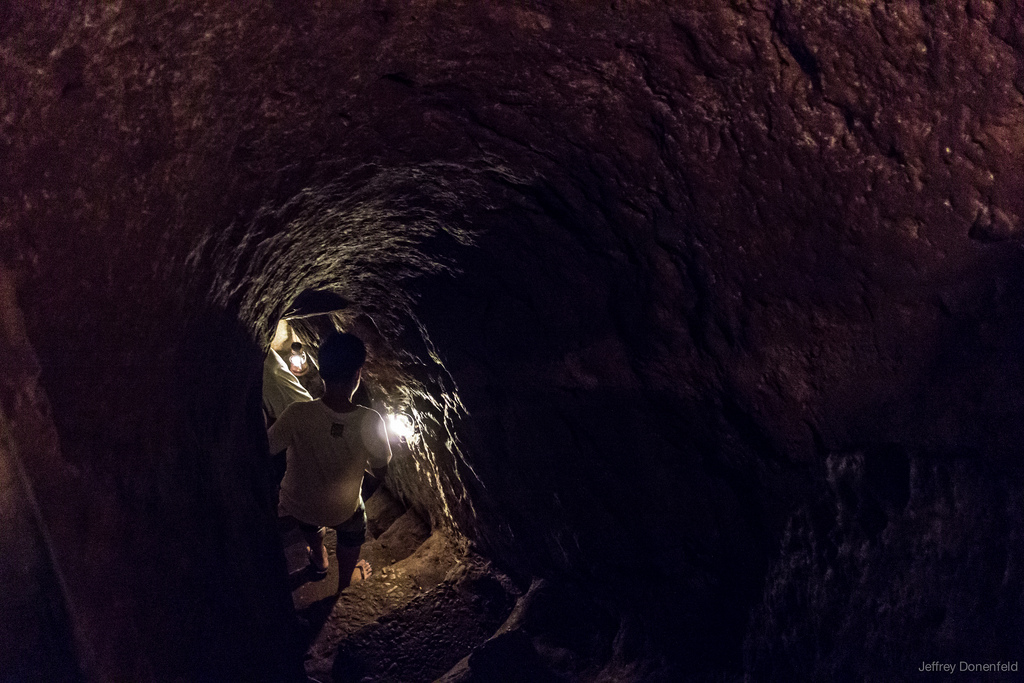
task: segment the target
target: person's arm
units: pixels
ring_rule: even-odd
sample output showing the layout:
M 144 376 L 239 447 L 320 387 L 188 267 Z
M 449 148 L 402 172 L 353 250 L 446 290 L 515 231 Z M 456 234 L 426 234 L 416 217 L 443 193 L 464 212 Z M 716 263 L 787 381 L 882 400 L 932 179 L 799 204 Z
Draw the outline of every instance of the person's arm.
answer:
M 368 498 L 383 482 L 387 474 L 389 462 L 392 456 L 385 423 L 378 412 L 370 410 L 365 424 L 369 427 L 363 432 L 368 451 L 367 466 L 373 477 L 373 481 L 366 481 L 364 487 L 365 498 Z
M 363 492 L 364 499 L 369 499 L 382 484 L 386 476 L 388 469 L 388 465 L 377 468 L 371 468 L 369 471 L 372 476 L 368 479 L 364 477 Z
M 274 456 L 287 449 L 291 442 L 291 416 L 293 411 L 286 409 L 273 424 L 268 428 L 269 451 L 270 455 Z

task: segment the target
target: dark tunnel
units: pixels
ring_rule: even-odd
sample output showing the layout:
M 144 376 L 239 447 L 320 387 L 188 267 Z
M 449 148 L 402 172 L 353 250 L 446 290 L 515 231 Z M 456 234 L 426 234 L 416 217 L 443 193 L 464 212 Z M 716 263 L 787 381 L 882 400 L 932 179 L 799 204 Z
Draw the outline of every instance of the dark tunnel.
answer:
M 1015 0 L 802 3 L 796 0 L 433 2 L 422 0 L 66 3 L 0 0 L 0 683 L 39 681 L 442 681 L 446 683 L 905 680 L 955 672 L 965 680 L 1016 680 L 1024 653 L 1024 361 L 1024 8 Z M 324 320 L 365 340 L 364 395 L 367 406 L 409 419 L 381 489 L 367 498 L 369 576 L 333 596 L 339 577 L 304 579 L 305 547 L 279 517 L 263 407 L 264 362 L 285 317 L 314 355 Z M 308 324 L 292 316 L 317 295 L 332 303 Z

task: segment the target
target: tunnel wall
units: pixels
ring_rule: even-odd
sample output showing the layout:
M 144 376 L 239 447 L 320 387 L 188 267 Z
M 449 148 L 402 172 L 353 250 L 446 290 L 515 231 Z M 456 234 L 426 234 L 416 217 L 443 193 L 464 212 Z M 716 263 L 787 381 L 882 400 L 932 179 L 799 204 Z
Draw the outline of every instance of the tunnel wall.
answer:
M 55 549 L 42 521 L 33 483 L 28 478 L 22 461 L 29 453 L 37 456 L 55 445 L 54 432 L 38 382 L 39 367 L 26 338 L 22 316 L 16 304 L 13 284 L 7 272 L 0 269 L 0 397 L 0 520 L 0 585 L 5 588 L 0 596 L 0 671 L 11 680 L 37 678 L 68 683 L 81 680 L 80 658 L 88 662 L 88 643 L 78 634 L 73 634 L 69 611 L 72 607 L 53 555 Z M 46 489 L 40 477 L 36 482 Z
M 963 3 L 446 3 L 264 4 L 242 8 L 221 3 L 3 4 L 3 260 L 13 275 L 60 442 L 60 461 L 26 463 L 38 484 L 67 494 L 40 499 L 86 602 L 82 618 L 110 635 L 97 665 L 112 678 L 188 671 L 181 658 L 199 641 L 226 653 L 224 667 L 288 667 L 279 622 L 288 607 L 259 475 L 258 353 L 275 318 L 304 287 L 332 287 L 354 302 L 382 333 L 373 370 L 388 400 L 400 400 L 422 412 L 423 450 L 396 466 L 395 486 L 436 523 L 455 527 L 513 572 L 566 575 L 610 594 L 711 668 L 743 666 L 766 677 L 823 673 L 836 652 L 859 653 L 864 671 L 906 666 L 955 634 L 966 656 L 1010 658 L 1021 633 L 1020 511 L 1021 251 L 1022 15 L 1015 2 Z M 835 641 L 810 645 L 805 623 L 826 623 L 842 612 L 849 621 Z M 905 597 L 923 579 L 962 590 Z M 877 627 L 870 619 L 880 603 L 894 616 Z M 901 650 L 908 624 L 922 635 Z M 993 631 L 969 614 L 991 614 Z

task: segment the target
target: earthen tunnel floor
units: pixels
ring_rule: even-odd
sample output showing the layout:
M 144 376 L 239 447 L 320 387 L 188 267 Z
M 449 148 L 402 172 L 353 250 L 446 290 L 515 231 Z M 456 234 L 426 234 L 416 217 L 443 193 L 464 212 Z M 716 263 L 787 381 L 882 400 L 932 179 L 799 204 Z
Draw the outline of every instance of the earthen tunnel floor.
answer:
M 367 580 L 355 582 L 336 596 L 338 581 L 335 557 L 336 537 L 330 530 L 326 541 L 331 561 L 327 578 L 318 581 L 311 578 L 307 568 L 306 546 L 297 528 L 282 527 L 294 603 L 307 648 L 305 666 L 310 679 L 322 683 L 367 683 L 389 681 L 408 683 L 436 680 L 454 667 L 465 669 L 464 657 L 494 634 L 510 614 L 519 594 L 514 584 L 445 531 L 431 529 L 428 523 L 381 488 L 367 501 L 368 531 L 359 557 L 368 561 L 373 569 Z

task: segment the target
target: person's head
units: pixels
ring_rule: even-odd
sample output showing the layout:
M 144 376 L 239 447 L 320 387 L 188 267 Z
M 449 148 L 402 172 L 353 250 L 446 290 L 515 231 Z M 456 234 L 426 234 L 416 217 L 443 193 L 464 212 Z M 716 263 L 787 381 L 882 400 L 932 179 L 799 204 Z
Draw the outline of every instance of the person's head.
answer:
M 362 340 L 352 334 L 335 332 L 329 335 L 321 344 L 318 351 L 319 369 L 319 374 L 326 384 L 350 387 L 353 392 L 358 384 L 359 372 L 366 358 L 366 348 Z

